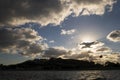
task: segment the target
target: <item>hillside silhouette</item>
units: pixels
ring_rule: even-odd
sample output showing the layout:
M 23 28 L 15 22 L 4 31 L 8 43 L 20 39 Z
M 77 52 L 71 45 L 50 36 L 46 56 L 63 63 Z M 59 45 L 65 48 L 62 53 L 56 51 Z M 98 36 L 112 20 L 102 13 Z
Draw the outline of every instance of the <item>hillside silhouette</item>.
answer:
M 91 62 L 80 60 L 69 59 L 55 58 L 52 58 L 48 59 L 39 59 L 29 60 L 18 64 L 10 65 L 6 66 L 8 65 L 2 65 L 1 63 L 0 68 L 0 70 L 107 70 L 120 69 L 120 65 L 119 63 L 115 63 L 107 62 L 103 65 L 101 64 L 96 63 L 98 64 L 94 63 L 96 62 Z

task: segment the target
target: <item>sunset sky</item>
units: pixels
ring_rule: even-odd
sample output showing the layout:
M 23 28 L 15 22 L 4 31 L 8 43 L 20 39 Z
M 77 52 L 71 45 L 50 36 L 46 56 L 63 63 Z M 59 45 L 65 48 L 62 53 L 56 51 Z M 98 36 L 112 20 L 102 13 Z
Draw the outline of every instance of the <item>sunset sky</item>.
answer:
M 120 62 L 120 0 L 0 0 L 0 64 L 13 64 L 21 62 L 29 59 L 40 58 L 47 58 L 54 57 L 69 58 L 73 59 L 86 60 L 98 62 L 102 62 L 103 63 L 107 61 L 116 62 Z M 102 59 L 98 56 L 103 55 Z

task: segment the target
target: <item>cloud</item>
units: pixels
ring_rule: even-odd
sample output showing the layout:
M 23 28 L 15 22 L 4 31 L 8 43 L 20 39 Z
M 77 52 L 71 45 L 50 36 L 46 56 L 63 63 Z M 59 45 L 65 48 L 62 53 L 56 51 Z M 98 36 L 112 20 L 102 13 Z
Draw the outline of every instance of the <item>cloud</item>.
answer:
M 95 48 L 100 47 L 104 45 L 104 43 L 98 41 L 94 41 L 92 42 L 83 42 L 78 45 L 78 46 L 80 49 L 83 48 L 81 49 L 86 48 Z
M 20 1 L 12 0 L 5 0 L 7 1 L 1 0 L 0 3 L 0 24 L 2 25 L 6 24 L 7 25 L 16 25 L 23 24 L 29 22 L 37 22 L 41 24 L 42 25 L 46 25 L 50 23 L 60 24 L 60 22 L 64 20 L 65 17 L 69 14 L 67 10 L 69 9 L 67 5 L 64 3 L 67 1 L 59 0 L 43 0 L 45 1 L 41 0 L 18 0 Z
M 84 51 L 72 50 L 68 50 L 68 52 L 61 57 L 63 58 L 72 59 L 83 60 L 87 60 L 88 59 L 90 55 L 89 54 L 93 52 L 89 51 Z
M 76 51 L 68 51 L 68 53 L 67 54 L 63 56 L 63 58 L 72 59 L 83 60 L 92 61 L 96 63 L 105 64 L 105 62 L 109 62 L 107 61 L 114 63 L 119 63 L 120 59 L 120 54 L 113 54 L 109 53 L 105 54 L 106 53 L 97 53 L 89 51 L 78 51 L 80 52 Z M 76 52 L 77 52 L 77 53 L 76 54 Z
M 0 31 L 0 52 L 5 53 L 18 54 L 16 53 L 27 56 L 31 55 L 35 55 L 34 56 L 43 52 L 43 49 L 44 51 L 47 47 L 47 44 L 42 42 L 43 40 L 44 39 L 40 36 L 38 34 L 35 30 L 28 28 L 14 28 L 16 29 L 10 28 L 1 28 Z
M 106 54 L 102 55 L 104 57 L 100 58 L 101 57 L 97 55 L 101 55 L 101 54 L 96 55 L 98 54 L 94 54 L 97 56 L 93 56 L 97 59 L 92 60 L 97 63 L 105 64 L 105 62 L 120 63 L 120 54 Z
M 61 57 L 62 55 L 66 55 L 67 53 L 67 49 L 66 49 L 63 47 L 52 47 L 54 48 L 48 48 L 44 53 L 42 56 L 43 57 L 49 58 L 54 57 L 58 58 L 56 57 Z
M 72 5 L 71 6 L 73 7 L 71 7 L 73 11 L 76 15 L 80 15 L 78 14 L 83 15 L 88 15 L 92 14 L 101 15 L 105 13 L 105 7 L 109 5 L 109 10 L 107 11 L 112 11 L 113 3 L 117 2 L 115 1 L 117 0 L 71 0 Z
M 41 58 L 49 58 L 53 57 L 58 58 L 60 57 L 66 59 L 72 59 L 83 60 L 92 61 L 96 63 L 105 64 L 105 62 L 110 61 L 108 62 L 119 63 L 120 59 L 120 54 L 116 53 L 113 54 L 111 51 L 112 50 L 108 47 L 100 46 L 102 47 L 98 47 L 95 51 L 89 50 L 80 49 L 80 50 L 76 48 L 78 47 L 71 49 L 67 49 L 63 47 L 55 47 L 49 48 L 44 51 L 45 52 L 41 54 L 43 55 L 40 55 Z
M 116 30 L 112 31 L 112 32 L 108 34 L 107 39 L 109 39 L 111 41 L 116 42 L 120 42 L 120 30 Z
M 100 48 L 99 48 L 95 51 L 98 52 L 104 53 L 108 52 L 109 53 L 113 51 L 108 47 L 102 47 Z
M 42 25 L 47 25 L 51 23 L 58 25 L 59 24 L 68 16 L 73 12 L 77 17 L 80 13 L 80 15 L 86 15 L 93 14 L 100 15 L 104 14 L 105 10 L 105 8 L 108 4 L 110 6 L 109 9 L 109 11 L 111 11 L 114 3 L 117 1 L 113 0 L 43 0 L 17 0 L 19 1 L 13 0 L 0 0 L 0 25 L 2 26 L 6 25 L 10 25 L 14 26 L 30 22 L 36 22 L 41 24 Z M 89 13 L 86 13 L 87 12 Z
M 75 33 L 76 30 L 74 29 L 68 30 L 62 29 L 61 31 L 61 35 L 70 35 L 74 33 Z
M 97 41 L 93 41 L 95 42 L 87 42 L 89 43 L 83 42 L 76 47 L 76 48 L 71 49 L 70 48 L 66 54 L 62 55 L 62 58 L 73 59 L 83 60 L 92 61 L 94 62 L 103 64 L 108 61 L 111 62 L 115 63 L 120 61 L 119 58 L 120 60 L 119 54 L 114 54 L 116 53 L 112 54 L 113 53 L 111 49 L 110 48 L 105 46 L 103 42 Z M 113 54 L 114 57 L 112 57 Z
M 48 42 L 50 43 L 54 43 L 56 41 L 52 40 L 50 41 Z

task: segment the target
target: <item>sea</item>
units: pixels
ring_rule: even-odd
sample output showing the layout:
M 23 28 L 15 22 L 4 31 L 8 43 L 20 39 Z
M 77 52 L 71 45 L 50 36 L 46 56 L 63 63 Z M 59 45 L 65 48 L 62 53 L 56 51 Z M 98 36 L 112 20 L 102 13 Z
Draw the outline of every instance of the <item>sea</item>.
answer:
M 0 80 L 120 80 L 120 70 L 102 70 L 104 71 L 98 70 L 88 70 L 84 71 L 0 71 Z

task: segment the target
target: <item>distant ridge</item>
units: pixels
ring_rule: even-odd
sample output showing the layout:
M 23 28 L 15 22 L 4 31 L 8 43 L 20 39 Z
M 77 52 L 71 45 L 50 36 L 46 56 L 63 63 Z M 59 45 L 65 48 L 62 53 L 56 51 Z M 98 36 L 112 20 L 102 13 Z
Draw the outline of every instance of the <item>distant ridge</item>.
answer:
M 120 69 L 120 64 L 118 63 L 116 63 L 106 62 L 105 65 L 97 64 L 93 62 L 91 62 L 80 60 L 68 59 L 56 58 L 52 58 L 50 59 L 38 59 L 30 60 L 17 64 L 11 65 L 7 65 L 9 66 L 3 65 L 1 63 L 0 68 L 0 70 L 24 70 L 22 71 L 27 70 L 113 70 L 113 69 L 115 70 Z

